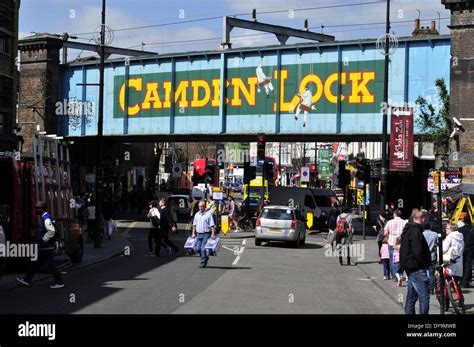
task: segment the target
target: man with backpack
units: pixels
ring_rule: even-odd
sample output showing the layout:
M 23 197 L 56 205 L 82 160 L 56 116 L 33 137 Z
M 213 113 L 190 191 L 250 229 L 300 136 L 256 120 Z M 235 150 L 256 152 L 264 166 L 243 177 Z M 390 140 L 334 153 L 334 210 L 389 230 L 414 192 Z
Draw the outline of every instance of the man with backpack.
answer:
M 336 250 L 338 250 L 339 256 L 339 260 L 341 267 L 343 264 L 342 256 L 342 252 L 343 246 L 346 250 L 347 254 L 347 265 L 351 265 L 350 258 L 350 252 L 347 246 L 352 243 L 352 236 L 353 232 L 352 221 L 352 215 L 348 213 L 349 209 L 345 207 L 342 214 L 337 217 L 336 226 L 334 232 L 335 234 Z
M 55 255 L 57 235 L 52 219 L 46 211 L 46 202 L 41 201 L 36 204 L 37 213 L 40 219 L 36 233 L 36 236 L 38 248 L 38 258 L 35 263 L 32 264 L 30 269 L 24 277 L 17 277 L 17 281 L 26 286 L 30 285 L 34 276 L 43 264 L 45 262 L 54 277 L 55 283 L 49 287 L 52 289 L 56 289 L 64 287 L 63 279 L 56 265 L 54 257 Z

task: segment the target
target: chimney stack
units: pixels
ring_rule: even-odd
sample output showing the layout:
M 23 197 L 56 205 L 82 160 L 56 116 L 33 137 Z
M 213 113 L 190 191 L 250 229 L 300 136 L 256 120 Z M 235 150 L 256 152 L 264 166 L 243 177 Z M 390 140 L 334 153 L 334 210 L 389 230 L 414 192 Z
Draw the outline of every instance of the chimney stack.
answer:
M 431 30 L 434 31 L 436 30 L 436 22 L 437 21 L 433 20 L 431 22 Z
M 419 30 L 420 28 L 420 19 L 415 19 L 415 30 Z

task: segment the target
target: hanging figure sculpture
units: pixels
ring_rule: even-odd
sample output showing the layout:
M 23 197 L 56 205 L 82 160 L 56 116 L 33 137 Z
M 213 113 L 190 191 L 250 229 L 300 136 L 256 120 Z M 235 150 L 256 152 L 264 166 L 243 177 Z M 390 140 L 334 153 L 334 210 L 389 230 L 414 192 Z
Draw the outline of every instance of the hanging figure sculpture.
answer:
M 258 92 L 260 92 L 260 88 L 263 87 L 265 88 L 265 93 L 266 91 L 267 98 L 271 95 L 269 94 L 274 92 L 274 88 L 269 77 L 267 77 L 262 68 L 263 64 L 263 61 L 260 61 L 256 69 L 256 74 L 258 85 Z
M 302 109 L 304 112 L 304 120 L 303 127 L 305 127 L 308 120 L 308 113 L 312 110 L 316 110 L 316 109 L 314 105 L 312 105 L 312 99 L 313 95 L 311 91 L 308 87 L 305 87 L 305 90 L 303 94 L 297 92 L 297 96 L 301 99 L 300 100 L 296 108 L 295 118 L 296 122 L 298 120 L 298 116 Z

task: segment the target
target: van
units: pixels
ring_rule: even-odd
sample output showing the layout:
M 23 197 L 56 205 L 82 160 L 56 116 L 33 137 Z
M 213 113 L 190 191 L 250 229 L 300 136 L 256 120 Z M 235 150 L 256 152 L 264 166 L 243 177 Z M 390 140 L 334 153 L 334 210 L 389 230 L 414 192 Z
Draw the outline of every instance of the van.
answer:
M 335 194 L 331 189 L 319 188 L 315 189 L 298 187 L 272 187 L 271 185 L 269 192 L 270 205 L 284 205 L 298 208 L 306 219 L 307 212 L 312 212 L 314 217 L 312 230 L 328 231 L 326 223 L 327 217 L 331 208 L 331 204 L 333 204 L 337 207 L 340 207 L 339 202 Z

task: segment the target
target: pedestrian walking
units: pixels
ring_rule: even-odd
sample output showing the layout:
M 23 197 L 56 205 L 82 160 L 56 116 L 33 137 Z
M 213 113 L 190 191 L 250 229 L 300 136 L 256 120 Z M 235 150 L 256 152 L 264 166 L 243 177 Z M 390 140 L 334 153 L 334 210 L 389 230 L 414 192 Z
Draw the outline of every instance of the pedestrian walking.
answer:
M 41 201 L 36 204 L 36 211 L 39 218 L 38 226 L 36 232 L 36 238 L 38 249 L 38 256 L 37 260 L 30 264 L 30 268 L 24 277 L 17 277 L 17 281 L 26 286 L 30 285 L 35 275 L 45 262 L 53 276 L 54 280 L 54 284 L 49 287 L 53 289 L 56 289 L 64 287 L 64 283 L 60 272 L 57 267 L 54 259 L 56 246 L 57 234 L 52 219 L 48 213 L 47 214 L 46 202 Z
M 472 263 L 474 251 L 474 230 L 471 224 L 470 217 L 466 216 L 463 222 L 458 223 L 459 228 L 459 232 L 463 234 L 464 243 L 463 262 L 463 274 L 462 287 L 466 288 L 470 288 L 470 283 L 472 279 Z
M 384 237 L 381 242 L 380 255 L 381 261 L 383 265 L 383 268 L 384 280 L 390 280 L 390 260 L 388 242 L 388 237 Z
M 96 221 L 96 212 L 95 214 L 96 208 L 95 202 L 93 198 L 94 197 L 89 197 L 87 201 L 87 232 L 88 233 L 87 237 L 87 241 L 89 242 L 93 242 L 95 237 L 96 237 L 95 233 Z
M 352 224 L 352 217 L 349 213 L 349 210 L 346 206 L 343 210 L 343 213 L 338 216 L 335 231 L 335 239 L 336 249 L 339 255 L 339 260 L 341 267 L 343 264 L 342 256 L 344 252 L 347 252 L 347 265 L 351 265 L 350 258 L 350 251 L 349 246 L 352 242 L 353 227 Z
M 328 215 L 328 233 L 325 239 L 326 243 L 332 244 L 334 237 L 334 232 L 336 228 L 337 224 L 337 219 L 340 214 L 340 210 L 336 208 L 334 204 L 333 204 L 330 211 Z
M 199 204 L 199 212 L 195 216 L 193 222 L 193 228 L 192 237 L 196 239 L 196 243 L 195 248 L 200 255 L 200 268 L 206 268 L 209 258 L 205 248 L 206 244 L 210 237 L 215 237 L 215 223 L 210 211 L 206 211 L 205 202 L 202 200 Z
M 387 222 L 387 214 L 385 211 L 381 211 L 377 219 L 376 224 L 374 228 L 377 233 L 376 241 L 377 241 L 379 253 L 380 261 L 381 264 L 383 261 L 381 255 L 381 249 L 383 242 L 385 238 L 384 233 L 384 229 Z M 388 248 L 388 243 L 387 244 L 387 250 Z M 387 237 L 387 242 L 388 242 L 388 238 Z
M 395 283 L 397 281 L 396 274 L 398 269 L 395 265 L 393 259 L 394 246 L 401 236 L 404 228 L 408 221 L 401 219 L 402 214 L 401 210 L 398 209 L 393 212 L 394 218 L 388 221 L 384 229 L 384 236 L 388 236 L 388 241 L 390 256 L 390 267 L 391 277 Z
M 111 196 L 108 196 L 104 201 L 102 209 L 102 215 L 104 219 L 104 223 L 103 228 L 104 236 L 109 240 L 111 240 L 111 236 L 113 231 L 113 221 L 115 218 L 115 212 L 113 203 L 112 198 Z
M 177 230 L 177 224 L 173 220 L 170 208 L 166 205 L 167 201 L 165 198 L 161 198 L 159 204 L 160 220 L 160 224 L 157 241 L 156 242 L 157 251 L 155 252 L 156 256 L 159 256 L 160 246 L 163 242 L 167 247 L 168 254 L 170 254 L 172 249 L 176 255 L 179 253 L 179 248 L 173 243 L 169 240 L 169 232 L 171 231 L 175 233 Z
M 159 242 L 158 238 L 159 234 L 160 220 L 160 213 L 157 207 L 156 201 L 149 201 L 149 211 L 147 217 L 150 222 L 150 226 L 147 239 L 148 243 L 148 253 L 146 256 L 152 257 L 159 256 L 159 248 L 157 243 Z M 155 243 L 155 255 L 153 252 L 153 247 Z M 161 247 L 162 246 L 166 248 L 165 244 L 161 243 Z
M 448 271 L 449 275 L 453 277 L 454 281 L 459 285 L 463 277 L 463 265 L 464 239 L 462 234 L 458 230 L 457 225 L 449 224 L 446 227 L 446 231 L 447 235 L 443 242 L 443 261 L 448 262 Z
M 434 295 L 434 282 L 435 270 L 437 258 L 437 243 L 438 237 L 437 232 L 433 231 L 437 229 L 437 223 L 433 221 L 434 222 L 427 223 L 425 219 L 425 224 L 423 234 L 428 246 L 431 256 L 431 260 L 429 268 L 430 274 L 430 293 Z
M 425 213 L 418 211 L 413 217 L 413 222 L 407 224 L 405 229 L 401 236 L 400 259 L 400 265 L 397 272 L 399 277 L 399 285 L 401 282 L 401 276 L 404 271 L 407 275 L 407 293 L 405 307 L 405 314 L 415 314 L 415 304 L 419 298 L 419 314 L 428 314 L 429 310 L 430 292 L 429 293 L 430 281 L 430 275 L 429 268 L 431 264 L 431 253 L 427 243 L 423 234 Z

